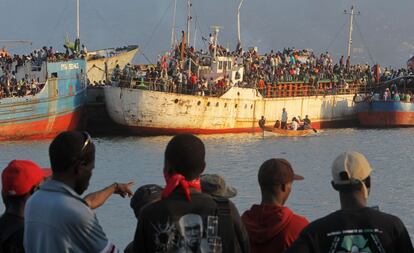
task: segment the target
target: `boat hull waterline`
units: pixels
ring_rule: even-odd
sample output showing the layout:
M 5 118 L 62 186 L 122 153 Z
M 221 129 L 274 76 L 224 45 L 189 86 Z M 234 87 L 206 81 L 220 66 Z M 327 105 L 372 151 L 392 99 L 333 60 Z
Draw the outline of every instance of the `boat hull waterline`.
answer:
M 414 103 L 409 102 L 397 101 L 365 101 L 357 104 L 357 114 L 360 125 L 363 127 L 392 128 L 390 127 L 410 127 L 414 126 Z
M 295 130 L 283 129 L 271 127 L 264 127 L 263 131 L 264 131 L 273 135 L 284 137 L 300 137 L 312 135 L 317 133 L 317 131 L 312 129 L 302 130 Z

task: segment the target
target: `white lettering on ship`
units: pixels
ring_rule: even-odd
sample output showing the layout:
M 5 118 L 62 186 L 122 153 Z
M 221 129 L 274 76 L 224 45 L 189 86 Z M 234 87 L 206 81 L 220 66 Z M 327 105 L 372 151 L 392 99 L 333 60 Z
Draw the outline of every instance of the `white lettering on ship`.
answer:
M 79 69 L 79 64 L 77 63 L 69 63 L 67 64 L 61 64 L 61 70 L 70 70 Z

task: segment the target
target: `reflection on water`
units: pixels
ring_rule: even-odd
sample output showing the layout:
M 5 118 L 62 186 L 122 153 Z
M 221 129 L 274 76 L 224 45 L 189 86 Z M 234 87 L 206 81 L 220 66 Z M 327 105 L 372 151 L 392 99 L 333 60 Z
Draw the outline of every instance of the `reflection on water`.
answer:
M 252 204 L 260 202 L 260 193 L 257 181 L 257 171 L 262 162 L 273 157 L 281 157 L 290 160 L 297 173 L 305 177 L 304 181 L 296 182 L 288 204 L 294 211 L 313 220 L 339 208 L 338 194 L 330 187 L 330 167 L 333 160 L 339 153 L 348 150 L 356 150 L 366 155 L 374 169 L 373 178 L 373 186 L 369 205 L 379 205 L 381 210 L 392 213 L 400 217 L 407 226 L 410 234 L 414 234 L 414 221 L 411 216 L 414 205 L 414 189 L 411 181 L 414 164 L 412 153 L 414 138 L 414 129 L 369 130 L 353 129 L 341 129 L 339 130 L 327 130 L 315 136 L 289 138 L 269 136 L 263 138 L 261 134 L 209 135 L 200 135 L 207 147 L 207 167 L 206 172 L 223 174 L 228 182 L 238 189 L 238 195 L 234 200 L 241 213 Z M 97 150 L 96 166 L 89 191 L 97 190 L 115 181 L 125 181 L 134 180 L 137 186 L 148 183 L 163 184 L 162 172 L 164 147 L 171 137 L 124 137 L 95 139 Z M 99 219 L 110 239 L 123 248 L 133 237 L 135 226 L 134 216 L 129 206 L 129 200 L 114 196 L 102 207 L 97 212 Z M 36 142 L 0 142 L 0 165 L 3 169 L 11 159 L 33 159 L 41 165 L 49 167 L 47 147 L 51 141 L 40 141 Z

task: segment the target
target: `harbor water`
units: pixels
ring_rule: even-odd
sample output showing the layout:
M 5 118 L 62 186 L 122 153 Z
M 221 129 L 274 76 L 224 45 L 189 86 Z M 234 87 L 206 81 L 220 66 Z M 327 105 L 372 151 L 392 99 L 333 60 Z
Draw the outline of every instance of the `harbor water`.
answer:
M 291 138 L 267 136 L 263 138 L 261 134 L 248 134 L 200 136 L 206 145 L 207 173 L 221 173 L 229 184 L 238 189 L 238 195 L 233 199 L 242 214 L 251 204 L 260 202 L 260 192 L 257 181 L 257 171 L 262 162 L 272 157 L 281 157 L 289 160 L 297 173 L 304 176 L 306 180 L 296 182 L 287 204 L 296 212 L 312 221 L 339 208 L 338 194 L 332 188 L 330 182 L 331 178 L 330 167 L 335 157 L 343 151 L 354 150 L 365 154 L 374 169 L 372 177 L 372 187 L 369 202 L 369 206 L 379 206 L 380 210 L 394 214 L 403 219 L 412 238 L 414 233 L 414 221 L 412 211 L 414 207 L 414 189 L 412 181 L 414 169 L 414 128 L 384 130 L 352 129 L 327 130 L 315 136 Z M 134 190 L 141 185 L 151 183 L 163 184 L 162 170 L 164 148 L 171 137 L 164 136 L 160 137 L 116 137 L 94 138 L 96 146 L 96 166 L 87 192 L 95 191 L 114 182 L 135 181 Z M 137 222 L 129 205 L 129 200 L 115 195 L 96 211 L 99 220 L 109 238 L 119 247 L 124 248 L 133 238 Z M 31 159 L 44 167 L 49 167 L 48 152 L 49 141 L 21 142 L 0 142 L 0 165 L 3 169 L 11 159 Z M 1 205 L 0 212 L 5 209 Z

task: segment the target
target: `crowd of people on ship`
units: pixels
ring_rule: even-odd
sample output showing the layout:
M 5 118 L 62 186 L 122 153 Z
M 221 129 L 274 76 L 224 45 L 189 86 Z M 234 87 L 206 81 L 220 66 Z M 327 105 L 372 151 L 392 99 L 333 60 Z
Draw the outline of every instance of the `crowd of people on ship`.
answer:
M 12 55 L 4 48 L 0 50 L 0 98 L 13 97 L 20 97 L 28 95 L 35 95 L 40 91 L 44 84 L 39 82 L 39 78 L 34 78 L 32 74 L 40 72 L 45 61 L 53 62 L 79 58 L 83 58 L 87 52 L 87 47 L 78 45 L 79 42 L 75 41 L 75 43 L 66 42 L 64 46 L 65 50 L 65 53 L 60 53 L 50 46 L 50 47 L 43 46 L 42 48 L 35 50 L 29 54 L 21 55 L 16 54 Z M 24 72 L 24 76 L 19 74 Z M 16 77 L 21 76 L 21 78 Z
M 230 86 L 229 78 L 222 78 L 218 80 L 209 79 L 197 76 L 195 73 L 189 73 L 189 71 L 181 71 L 179 67 L 175 67 L 173 71 L 168 70 L 167 75 L 162 69 L 161 64 L 157 64 L 157 66 L 151 66 L 146 70 L 142 70 L 139 65 L 134 65 L 128 64 L 122 69 L 117 65 L 114 69 L 112 75 L 112 83 L 116 82 L 123 87 L 131 87 L 132 82 L 135 86 L 133 87 L 143 88 L 158 91 L 207 96 L 216 96 L 224 93 Z
M 345 63 L 343 55 L 338 63 L 334 64 L 329 52 L 321 53 L 318 57 L 310 50 L 297 50 L 293 48 L 286 48 L 281 51 L 276 52 L 272 51 L 268 54 L 261 56 L 254 50 L 247 51 L 243 55 L 243 60 L 245 71 L 245 78 L 247 82 L 258 83 L 258 80 L 262 80 L 266 83 L 297 82 L 313 83 L 318 80 L 329 80 L 336 82 L 342 79 L 360 80 L 365 78 L 370 70 L 369 65 L 351 65 L 349 57 Z
M 264 55 L 259 55 L 256 49 L 246 51 L 238 50 L 231 52 L 222 46 L 214 43 L 214 36 L 210 35 L 209 46 L 209 51 L 196 51 L 192 46 L 182 53 L 181 44 L 176 46 L 172 52 L 158 57 L 157 63 L 144 71 L 138 66 L 126 65 L 124 69 L 118 67 L 114 69 L 112 81 L 124 80 L 121 85 L 142 88 L 147 88 L 152 90 L 201 95 L 219 95 L 232 86 L 255 88 L 262 90 L 262 95 L 266 95 L 265 89 L 274 89 L 277 84 L 288 83 L 302 83 L 307 84 L 314 90 L 319 89 L 320 82 L 328 82 L 333 83 L 333 87 L 324 87 L 324 94 L 334 94 L 341 90 L 345 92 L 354 92 L 359 87 L 372 83 L 377 83 L 398 76 L 409 74 L 406 69 L 393 70 L 387 67 L 382 74 L 373 66 L 366 64 L 351 64 L 350 59 L 342 56 L 337 63 L 333 62 L 331 55 L 327 52 L 317 55 L 311 50 L 304 49 L 286 48 L 280 51 L 272 51 Z M 211 64 L 212 55 L 221 56 L 229 56 L 232 60 L 232 66 L 244 66 L 243 80 L 234 82 L 229 76 L 229 71 L 225 74 L 216 76 L 212 78 L 196 72 L 194 66 L 205 66 Z M 183 61 L 188 53 L 192 68 L 188 61 Z M 236 78 L 241 73 L 236 72 Z
M 403 69 L 393 70 L 389 68 L 385 68 L 384 73 L 381 74 L 379 85 L 374 86 L 372 91 L 367 95 L 365 95 L 365 98 L 374 101 L 393 101 L 414 102 L 413 92 L 414 90 L 414 75 L 412 70 L 401 68 Z
M 36 79 L 23 78 L 18 81 L 15 76 L 13 71 L 11 74 L 5 74 L 0 77 L 0 98 L 15 97 L 22 97 L 30 95 L 34 96 L 40 91 L 44 84 L 39 83 Z
M 206 163 L 206 149 L 202 139 L 190 134 L 182 134 L 172 137 L 166 145 L 164 154 L 161 158 L 164 162 L 163 170 L 156 172 L 165 179 L 165 185 L 149 184 L 141 185 L 133 192 L 133 182 L 111 184 L 100 190 L 85 195 L 94 174 L 96 147 L 89 134 L 85 132 L 66 131 L 54 138 L 49 147 L 50 169 L 42 169 L 35 162 L 28 160 L 13 160 L 2 170 L 2 196 L 6 211 L 0 218 L 0 252 L 7 253 L 82 252 L 86 253 L 95 252 L 111 253 L 120 252 L 121 245 L 116 245 L 108 238 L 95 213 L 96 208 L 104 209 L 106 201 L 114 194 L 131 198 L 130 205 L 137 220 L 124 223 L 135 227 L 134 232 L 128 236 L 133 239 L 123 252 L 163 252 L 258 253 L 276 252 L 297 253 L 324 252 L 388 252 L 413 253 L 414 249 L 406 227 L 399 217 L 381 211 L 376 207 L 369 207 L 368 202 L 371 192 L 378 188 L 371 165 L 363 154 L 353 151 L 340 153 L 326 170 L 332 175 L 329 183 L 337 193 L 340 209 L 313 221 L 287 207 L 287 201 L 292 194 L 312 194 L 312 190 L 301 184 L 301 180 L 311 180 L 297 174 L 296 170 L 288 160 L 281 158 L 266 159 L 256 170 L 257 180 L 261 195 L 254 200 L 251 207 L 240 216 L 236 206 L 231 199 L 237 196 L 237 189 L 227 184 L 223 176 L 209 173 L 210 169 Z M 302 206 L 307 207 L 311 205 L 312 198 L 302 198 Z M 118 202 L 120 210 L 124 208 L 124 203 Z M 99 218 L 108 218 L 104 211 Z M 302 190 L 293 192 L 293 188 Z M 387 196 L 381 197 L 387 201 Z

